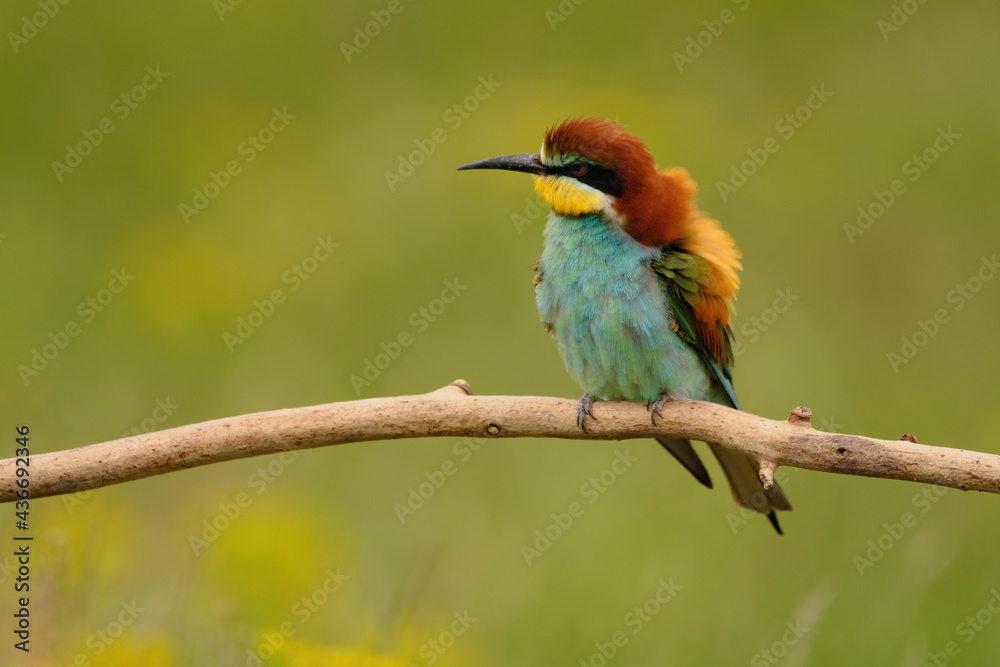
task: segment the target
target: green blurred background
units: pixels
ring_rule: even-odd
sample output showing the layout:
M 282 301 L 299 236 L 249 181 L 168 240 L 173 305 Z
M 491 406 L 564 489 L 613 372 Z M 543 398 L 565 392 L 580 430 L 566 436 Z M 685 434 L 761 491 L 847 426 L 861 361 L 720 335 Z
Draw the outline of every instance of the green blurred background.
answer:
M 480 394 L 580 395 L 535 315 L 530 266 L 540 250 L 543 220 L 527 177 L 453 171 L 474 159 L 538 149 L 545 128 L 566 117 L 595 114 L 614 118 L 645 140 L 661 166 L 684 165 L 701 185 L 699 204 L 736 237 L 746 265 L 735 324 L 742 347 L 734 379 L 746 410 L 777 419 L 799 404 L 811 407 L 818 428 L 1000 452 L 996 431 L 1000 280 L 992 280 L 1000 235 L 996 194 L 1000 8 L 993 2 L 657 3 L 270 2 L 68 3 L 11 0 L 0 7 L 7 44 L 0 48 L 0 268 L 5 337 L 2 353 L 3 456 L 13 456 L 15 424 L 30 424 L 34 452 L 61 450 L 139 432 L 262 410 L 430 391 L 461 376 Z M 215 465 L 33 504 L 32 659 L 12 649 L 13 556 L 0 558 L 5 642 L 0 663 L 50 665 L 448 665 L 989 664 L 1000 652 L 997 606 L 1000 498 L 902 483 L 783 469 L 785 487 L 795 505 L 780 539 L 759 516 L 744 521 L 726 490 L 705 491 L 653 442 L 411 440 L 350 445 Z M 530 565 L 521 551 L 575 500 L 585 513 Z M 244 343 L 227 345 L 224 336 L 277 288 L 285 298 Z M 397 506 L 449 460 L 456 469 L 417 512 L 400 519 Z M 609 468 L 619 451 L 639 459 L 590 505 L 580 486 Z M 413 340 L 367 385 L 350 381 L 404 332 Z M 72 322 L 80 329 L 36 375 L 18 370 Z M 903 363 L 889 361 L 942 308 L 947 319 Z M 861 207 L 876 211 L 896 178 L 905 189 L 862 233 L 850 233 Z M 98 312 L 84 307 L 122 270 L 135 277 Z M 809 100 L 813 86 L 830 94 L 797 128 L 781 122 Z M 183 215 L 214 174 L 224 185 L 197 215 Z M 772 136 L 779 147 L 762 166 L 740 166 Z M 401 183 L 385 177 L 429 141 Z M 52 166 L 83 142 L 79 164 L 68 171 Z M 722 192 L 735 167 L 751 174 L 735 192 Z M 454 302 L 438 307 L 447 280 L 463 286 Z M 309 262 L 320 240 L 338 245 L 325 261 Z M 0 539 L 11 541 L 14 508 L 8 504 Z M 315 269 L 298 285 L 285 274 L 297 265 Z M 906 162 L 925 153 L 936 160 L 925 172 Z M 114 129 L 90 141 L 105 118 Z

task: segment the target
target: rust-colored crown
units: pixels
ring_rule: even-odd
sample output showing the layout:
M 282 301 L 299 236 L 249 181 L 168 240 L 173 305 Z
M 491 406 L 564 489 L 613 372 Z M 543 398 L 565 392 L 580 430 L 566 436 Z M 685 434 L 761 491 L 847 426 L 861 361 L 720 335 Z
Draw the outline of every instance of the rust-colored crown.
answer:
M 668 245 L 684 237 L 689 226 L 697 218 L 697 209 L 694 201 L 695 185 L 684 169 L 675 168 L 663 173 L 659 173 L 652 157 L 641 140 L 625 131 L 619 124 L 602 118 L 588 117 L 568 120 L 548 130 L 544 142 L 544 155 L 550 159 L 555 156 L 576 154 L 601 166 L 614 170 L 622 180 L 624 186 L 622 194 L 615 202 L 615 209 L 627 222 L 626 230 L 644 245 Z

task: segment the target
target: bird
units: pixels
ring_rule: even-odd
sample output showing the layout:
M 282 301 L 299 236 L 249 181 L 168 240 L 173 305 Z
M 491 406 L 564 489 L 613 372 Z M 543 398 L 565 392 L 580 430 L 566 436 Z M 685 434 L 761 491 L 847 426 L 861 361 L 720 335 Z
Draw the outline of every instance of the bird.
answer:
M 740 409 L 733 385 L 734 335 L 729 319 L 740 283 L 741 255 L 729 233 L 696 206 L 696 185 L 686 170 L 677 166 L 661 172 L 642 140 L 626 131 L 619 123 L 600 117 L 574 117 L 547 129 L 540 153 L 506 155 L 465 164 L 457 170 L 501 169 L 532 174 L 536 193 L 551 208 L 544 230 L 543 250 L 534 267 L 536 305 L 543 325 L 556 341 L 567 370 L 585 391 L 576 408 L 577 425 L 585 431 L 596 400 L 622 400 L 645 403 L 654 424 L 667 400 L 702 400 Z M 759 462 L 752 457 L 709 442 L 728 481 L 734 500 L 741 506 L 766 515 L 779 535 L 783 534 L 775 512 L 793 508 L 777 483 L 765 490 L 759 476 Z M 712 489 L 712 478 L 689 440 L 661 438 L 657 440 L 703 485 Z

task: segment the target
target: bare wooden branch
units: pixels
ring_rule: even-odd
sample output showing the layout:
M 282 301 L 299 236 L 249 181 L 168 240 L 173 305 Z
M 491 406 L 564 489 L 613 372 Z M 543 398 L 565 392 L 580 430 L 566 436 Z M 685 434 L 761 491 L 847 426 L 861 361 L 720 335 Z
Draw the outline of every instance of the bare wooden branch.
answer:
M 221 461 L 336 444 L 405 438 L 472 436 L 494 438 L 539 437 L 611 440 L 664 436 L 712 442 L 753 456 L 764 463 L 760 472 L 764 483 L 772 481 L 775 467 L 782 465 L 835 473 L 915 481 L 962 489 L 1000 493 L 1000 455 L 916 444 L 912 435 L 896 442 L 813 430 L 808 408 L 796 407 L 787 421 L 775 421 L 712 403 L 689 401 L 668 401 L 654 426 L 644 405 L 626 402 L 597 402 L 586 434 L 576 425 L 576 401 L 545 397 L 473 396 L 468 384 L 459 380 L 430 394 L 362 400 L 251 414 L 199 423 L 63 451 L 34 455 L 30 461 L 30 493 L 32 498 L 76 492 Z M 15 459 L 0 460 L 0 503 L 16 499 Z
M 769 460 L 759 460 L 759 477 L 765 490 L 770 490 L 774 485 L 774 479 L 773 479 L 777 466 L 776 462 Z

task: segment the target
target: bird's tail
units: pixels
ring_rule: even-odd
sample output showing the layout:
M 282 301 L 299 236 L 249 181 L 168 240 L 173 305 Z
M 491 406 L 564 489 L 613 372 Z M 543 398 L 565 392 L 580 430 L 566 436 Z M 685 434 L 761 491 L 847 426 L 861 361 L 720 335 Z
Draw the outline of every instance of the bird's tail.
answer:
M 761 513 L 766 514 L 777 532 L 783 534 L 774 511 L 790 511 L 793 507 L 776 481 L 770 489 L 765 489 L 759 477 L 759 463 L 753 458 L 718 445 L 709 444 L 727 477 L 734 499 L 739 505 Z
M 691 444 L 689 440 L 666 438 L 657 438 L 657 441 L 669 452 L 700 482 L 707 487 L 711 489 L 713 485 L 709 475 L 703 463 Z
M 758 474 L 759 465 L 753 458 L 714 444 L 709 445 L 727 477 L 734 500 L 741 506 L 767 515 L 777 533 L 782 534 L 775 511 L 791 511 L 792 506 L 777 483 L 769 490 L 765 490 Z M 658 442 L 669 452 L 700 482 L 710 489 L 713 485 L 707 470 L 689 441 L 680 439 L 658 438 Z

